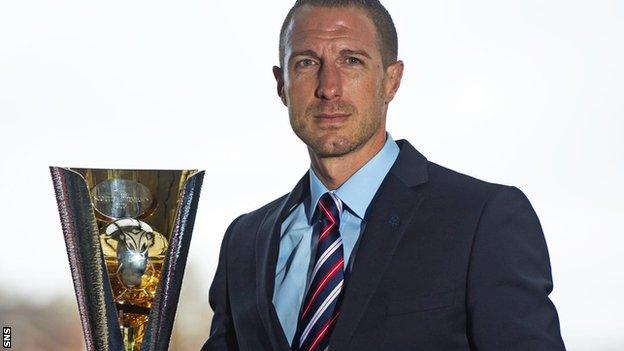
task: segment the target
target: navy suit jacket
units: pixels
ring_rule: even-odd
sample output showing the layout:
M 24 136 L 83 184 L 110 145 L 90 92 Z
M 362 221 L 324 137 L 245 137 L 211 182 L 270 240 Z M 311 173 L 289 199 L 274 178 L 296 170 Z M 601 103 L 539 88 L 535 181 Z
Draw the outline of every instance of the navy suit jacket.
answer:
M 485 182 L 456 172 L 429 161 L 405 140 L 399 140 L 400 154 L 385 178 L 367 211 L 365 229 L 361 235 L 351 273 L 346 283 L 341 313 L 330 339 L 329 350 L 505 350 L 564 350 L 556 309 L 548 296 L 553 287 L 547 246 L 538 218 L 526 196 L 516 187 Z M 281 224 L 290 208 L 304 199 L 309 191 L 307 173 L 291 192 L 255 211 L 242 215 L 232 222 L 224 235 L 217 271 L 209 293 L 210 304 L 214 311 L 210 335 L 202 350 L 290 350 L 272 302 Z

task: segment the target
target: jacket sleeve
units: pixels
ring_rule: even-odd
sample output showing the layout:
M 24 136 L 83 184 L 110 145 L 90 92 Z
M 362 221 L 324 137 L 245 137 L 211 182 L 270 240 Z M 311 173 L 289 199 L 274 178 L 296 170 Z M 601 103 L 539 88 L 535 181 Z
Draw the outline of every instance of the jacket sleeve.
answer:
M 548 296 L 553 288 L 551 270 L 546 243 L 539 220 L 527 197 L 518 188 L 510 186 L 500 186 L 490 197 L 483 209 L 477 227 L 471 253 L 468 275 L 466 304 L 468 313 L 468 336 L 472 350 L 484 351 L 495 350 L 531 350 L 535 351 L 548 350 L 566 350 L 561 336 L 558 316 L 554 305 Z
M 240 216 L 231 223 L 226 231 L 221 245 L 217 269 L 209 291 L 209 302 L 214 313 L 211 325 L 210 336 L 201 349 L 203 351 L 234 351 L 239 349 L 231 313 L 227 284 L 227 255 L 229 238 L 236 223 L 242 216 Z

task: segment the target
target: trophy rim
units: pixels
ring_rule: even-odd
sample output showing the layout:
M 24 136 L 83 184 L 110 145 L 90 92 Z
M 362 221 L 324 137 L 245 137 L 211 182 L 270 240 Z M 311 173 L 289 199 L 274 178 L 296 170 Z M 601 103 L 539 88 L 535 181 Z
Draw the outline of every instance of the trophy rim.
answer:
M 96 170 L 134 171 L 169 171 L 190 172 L 183 184 L 182 188 L 184 188 L 191 179 L 197 176 L 206 174 L 204 169 L 167 169 L 129 168 L 92 168 L 82 167 L 60 166 L 49 166 L 49 170 L 60 169 L 65 170 L 78 176 L 84 183 L 90 196 L 92 189 L 90 189 L 85 178 L 77 169 Z M 109 216 L 103 213 L 95 206 L 93 206 L 94 215 L 96 219 L 105 220 L 116 220 L 120 218 Z M 148 217 L 155 211 L 158 205 L 155 200 L 150 206 L 147 211 L 136 217 L 140 219 Z
M 58 169 L 62 169 L 73 173 L 80 177 L 87 187 L 90 194 L 91 190 L 88 186 L 87 181 L 81 173 L 77 171 L 77 169 L 100 170 L 106 170 L 129 171 L 171 171 L 190 172 L 190 173 L 183 183 L 184 186 L 193 178 L 201 174 L 201 175 L 205 175 L 205 170 L 196 168 L 186 169 L 165 169 L 161 168 L 157 169 L 147 168 L 102 168 L 98 167 L 94 168 L 88 167 L 57 166 L 56 166 L 49 166 L 50 170 Z M 102 214 L 103 217 L 113 219 L 113 218 Z M 149 210 L 155 209 L 154 207 Z M 95 210 L 94 212 L 100 212 Z
M 95 167 L 73 166 L 56 166 L 50 165 L 49 168 L 54 170 L 55 168 L 67 170 L 79 174 L 84 180 L 84 178 L 80 173 L 76 171 L 77 169 L 100 170 L 107 170 L 130 171 L 183 171 L 190 172 L 189 178 L 205 171 L 204 169 L 194 168 L 117 168 Z

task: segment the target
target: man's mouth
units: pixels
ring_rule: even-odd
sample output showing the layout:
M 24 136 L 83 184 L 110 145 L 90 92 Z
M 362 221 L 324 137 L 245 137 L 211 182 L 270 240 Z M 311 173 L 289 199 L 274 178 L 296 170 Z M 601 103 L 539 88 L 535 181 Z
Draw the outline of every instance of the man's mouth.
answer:
M 340 123 L 345 121 L 351 114 L 349 113 L 320 113 L 322 114 L 318 114 L 314 115 L 315 119 L 316 119 L 321 122 L 334 123 Z

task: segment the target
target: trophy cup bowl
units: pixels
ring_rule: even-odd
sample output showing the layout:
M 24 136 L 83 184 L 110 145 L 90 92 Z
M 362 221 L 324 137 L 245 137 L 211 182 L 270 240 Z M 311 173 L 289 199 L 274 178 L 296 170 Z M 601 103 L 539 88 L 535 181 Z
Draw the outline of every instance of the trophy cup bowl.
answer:
M 166 350 L 169 344 L 204 173 L 196 170 L 146 170 L 100 169 L 50 167 L 56 195 L 87 350 Z

